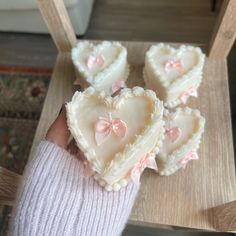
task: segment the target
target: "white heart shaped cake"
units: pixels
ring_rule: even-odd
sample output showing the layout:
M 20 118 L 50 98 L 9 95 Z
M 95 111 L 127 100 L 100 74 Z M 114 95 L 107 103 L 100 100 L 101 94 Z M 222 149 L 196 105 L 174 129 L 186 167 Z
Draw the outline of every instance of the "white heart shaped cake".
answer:
M 197 97 L 197 90 L 201 82 L 202 78 L 202 72 L 205 60 L 205 56 L 202 52 L 200 48 L 196 47 L 183 45 L 176 49 L 172 47 L 167 44 L 160 43 L 151 47 L 146 54 L 144 72 L 143 72 L 146 85 L 147 88 L 154 90 L 159 98 L 164 101 L 164 105 L 169 108 L 171 108 L 183 103 L 185 104 L 190 96 Z
M 159 149 L 158 145 L 162 142 L 164 135 L 163 106 L 162 102 L 158 100 L 154 92 L 150 90 L 145 90 L 139 86 L 132 89 L 125 88 L 115 97 L 108 96 L 103 92 L 99 92 L 91 87 L 82 92 L 76 92 L 73 97 L 71 102 L 66 105 L 67 113 L 68 126 L 78 146 L 85 156 L 92 170 L 96 173 L 95 178 L 103 186 L 108 190 L 118 190 L 129 182 L 128 181 L 139 176 L 145 167 L 152 167 L 152 153 L 158 153 Z
M 198 149 L 204 129 L 205 120 L 200 114 L 199 110 L 193 110 L 187 107 L 183 109 L 179 108 L 174 112 L 169 112 L 166 110 L 164 111 L 165 131 L 165 136 L 162 147 L 159 153 L 156 158 L 158 167 L 158 173 L 161 175 L 168 175 L 172 174 L 181 168 L 185 168 L 187 164 L 190 160 L 198 159 L 197 149 Z
M 72 49 L 72 60 L 77 70 L 78 74 L 75 84 L 80 84 L 83 89 L 92 86 L 99 91 L 103 91 L 107 94 L 112 94 L 117 91 L 120 87 L 124 87 L 129 73 L 129 66 L 127 62 L 127 49 L 118 42 L 113 42 L 103 41 L 102 43 L 95 45 L 87 41 L 80 41 L 76 47 Z

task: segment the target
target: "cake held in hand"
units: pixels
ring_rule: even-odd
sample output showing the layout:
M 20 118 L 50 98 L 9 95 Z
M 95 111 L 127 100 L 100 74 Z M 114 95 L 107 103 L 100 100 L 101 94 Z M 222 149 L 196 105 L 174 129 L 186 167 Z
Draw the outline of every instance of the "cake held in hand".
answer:
M 170 113 L 166 109 L 164 113 L 165 129 L 165 138 L 163 142 L 163 145 L 157 157 L 158 173 L 161 175 L 168 175 L 172 174 L 181 168 L 185 168 L 187 164 L 190 160 L 194 160 L 198 159 L 197 149 L 198 149 L 204 129 L 205 120 L 200 114 L 199 110 L 193 110 L 187 107 L 183 109 L 177 108 L 176 112 Z
M 140 174 L 146 167 L 155 168 L 155 156 L 158 152 L 164 136 L 163 106 L 162 102 L 157 99 L 155 93 L 150 90 L 145 90 L 139 86 L 132 89 L 124 88 L 116 97 L 106 96 L 104 92 L 99 92 L 91 87 L 82 92 L 76 92 L 73 97 L 71 102 L 66 105 L 67 113 L 68 126 L 78 146 L 83 153 L 90 167 L 95 173 L 94 177 L 98 182 L 108 190 L 118 190 L 127 184 L 129 180 L 139 181 Z
M 102 43 L 95 45 L 87 41 L 80 41 L 76 47 L 72 49 L 72 60 L 77 70 L 77 78 L 75 84 L 81 85 L 83 89 L 92 86 L 99 91 L 103 91 L 107 94 L 112 94 L 117 91 L 120 87 L 124 87 L 129 73 L 129 66 L 127 62 L 127 49 L 118 42 L 113 42 L 103 41 Z
M 159 98 L 164 101 L 164 105 L 169 108 L 174 107 L 182 103 L 185 104 L 190 96 L 197 97 L 197 90 L 201 82 L 202 78 L 202 72 L 204 64 L 205 56 L 202 52 L 200 48 L 196 47 L 183 45 L 176 49 L 166 44 L 161 43 L 156 45 L 152 46 L 146 54 L 144 72 L 144 78 L 147 88 L 154 90 Z

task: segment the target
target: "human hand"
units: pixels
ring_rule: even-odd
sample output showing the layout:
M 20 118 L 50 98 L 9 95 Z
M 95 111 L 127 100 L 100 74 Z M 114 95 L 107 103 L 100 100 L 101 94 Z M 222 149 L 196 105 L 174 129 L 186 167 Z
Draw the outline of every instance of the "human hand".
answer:
M 75 167 L 79 173 L 77 194 L 78 198 L 73 205 L 73 212 L 71 213 L 75 218 L 79 216 L 82 218 L 78 220 L 82 234 L 80 235 L 85 235 L 86 228 L 90 228 L 89 235 L 119 235 L 125 226 L 132 208 L 136 196 L 139 188 L 138 184 L 130 183 L 126 187 L 117 192 L 108 192 L 97 184 L 93 177 L 91 177 L 81 161 L 75 161 L 74 163 Z M 47 132 L 46 139 L 47 140 L 65 149 L 69 152 L 66 158 L 71 159 L 71 158 L 75 159 L 75 154 L 81 160 L 83 156 L 77 147 L 74 139 L 68 144 L 70 137 L 70 133 L 67 125 L 66 112 L 65 106 L 63 106 L 58 116 L 52 124 Z M 66 188 L 68 183 L 62 181 L 60 182 L 61 188 Z M 87 220 L 89 225 L 84 225 L 83 218 L 88 218 Z M 70 231 L 67 235 L 71 235 Z M 70 167 L 71 170 L 74 167 Z M 67 228 L 70 228 L 69 224 Z
M 65 105 L 63 105 L 58 115 L 58 116 L 49 128 L 47 133 L 46 136 L 46 140 L 47 140 L 58 145 L 59 146 L 65 149 L 71 154 L 76 155 L 78 154 L 78 149 L 75 140 L 73 139 L 68 143 L 70 136 L 70 132 L 67 125 L 66 110 Z
M 28 165 L 24 173 L 23 180 L 24 184 L 21 186 L 18 197 L 11 227 L 11 236 L 39 235 L 46 235 L 95 236 L 99 235 L 106 236 L 116 236 L 120 235 L 125 226 L 134 203 L 139 187 L 140 186 L 130 183 L 125 187 L 116 192 L 108 192 L 97 183 L 92 176 L 88 175 L 84 163 L 74 156 L 78 151 L 73 140 L 67 146 L 70 135 L 67 125 L 65 105 L 58 116 L 52 124 L 49 129 L 46 136 L 46 141 L 41 142 L 34 157 Z

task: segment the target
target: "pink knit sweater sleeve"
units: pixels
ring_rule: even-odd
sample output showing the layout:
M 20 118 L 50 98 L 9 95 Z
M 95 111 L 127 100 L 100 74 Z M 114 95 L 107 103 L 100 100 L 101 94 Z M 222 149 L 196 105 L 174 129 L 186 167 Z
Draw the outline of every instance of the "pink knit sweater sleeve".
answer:
M 139 187 L 131 183 L 126 187 L 117 192 L 107 192 L 96 183 L 92 177 L 88 177 L 84 172 L 84 168 L 80 160 L 63 149 L 52 143 L 46 141 L 42 141 L 39 146 L 33 160 L 27 165 L 14 210 L 10 226 L 10 236 L 75 236 L 113 236 L 121 234 L 129 217 Z

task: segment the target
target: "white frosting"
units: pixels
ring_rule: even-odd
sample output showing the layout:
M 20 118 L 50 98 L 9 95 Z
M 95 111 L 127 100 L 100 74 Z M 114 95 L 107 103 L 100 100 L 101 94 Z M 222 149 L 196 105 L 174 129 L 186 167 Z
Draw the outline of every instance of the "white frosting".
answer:
M 76 83 L 79 84 L 84 88 L 85 88 L 91 85 L 98 91 L 105 91 L 106 94 L 112 94 L 112 85 L 115 81 L 120 80 L 126 81 L 129 73 L 129 66 L 127 62 L 127 50 L 118 42 L 112 42 L 104 41 L 96 46 L 91 43 L 87 41 L 80 41 L 76 47 L 72 49 L 72 60 L 79 74 Z M 104 61 L 103 65 L 94 64 L 93 66 L 89 67 L 88 65 L 88 61 L 91 56 L 98 56 L 103 57 Z
M 147 87 L 152 87 L 152 89 L 156 91 L 157 95 L 160 99 L 164 101 L 164 105 L 170 108 L 178 105 L 182 102 L 180 98 L 181 94 L 185 91 L 192 87 L 196 89 L 198 88 L 201 82 L 202 78 L 202 72 L 204 64 L 205 56 L 202 52 L 200 48 L 196 47 L 183 45 L 176 49 L 166 44 L 161 43 L 151 47 L 146 54 L 145 60 L 144 77 L 145 82 Z M 166 70 L 166 63 L 169 61 L 179 61 L 182 65 L 181 69 L 173 67 Z
M 158 173 L 162 175 L 169 175 L 173 173 L 182 167 L 180 161 L 188 152 L 192 151 L 196 151 L 199 147 L 200 142 L 202 134 L 204 130 L 205 119 L 201 116 L 199 110 L 193 110 L 187 107 L 183 109 L 181 108 L 177 108 L 176 112 L 169 112 L 166 109 L 164 115 L 165 124 L 165 128 L 174 129 L 178 128 L 180 132 L 176 139 L 171 140 L 169 136 L 165 132 L 165 138 L 163 141 L 163 145 L 158 155 L 157 154 Z
M 78 146 L 84 153 L 87 159 L 90 163 L 91 168 L 97 173 L 94 177 L 98 180 L 99 184 L 109 190 L 118 190 L 122 187 L 126 186 L 129 180 L 130 171 L 137 162 L 143 158 L 146 154 L 151 152 L 156 146 L 161 145 L 164 133 L 164 123 L 162 119 L 163 111 L 163 104 L 156 97 L 155 93 L 149 90 L 145 90 L 139 86 L 132 89 L 123 89 L 118 96 L 114 97 L 106 96 L 104 92 L 99 92 L 91 87 L 82 92 L 76 92 L 73 97 L 71 102 L 66 105 L 68 126 Z M 108 138 L 100 145 L 96 144 L 94 126 L 99 117 L 104 117 L 109 119 L 109 112 L 114 119 L 118 118 L 125 122 L 127 129 L 125 136 L 119 139 L 115 134 L 110 133 Z M 155 148 L 156 154 L 160 149 Z

